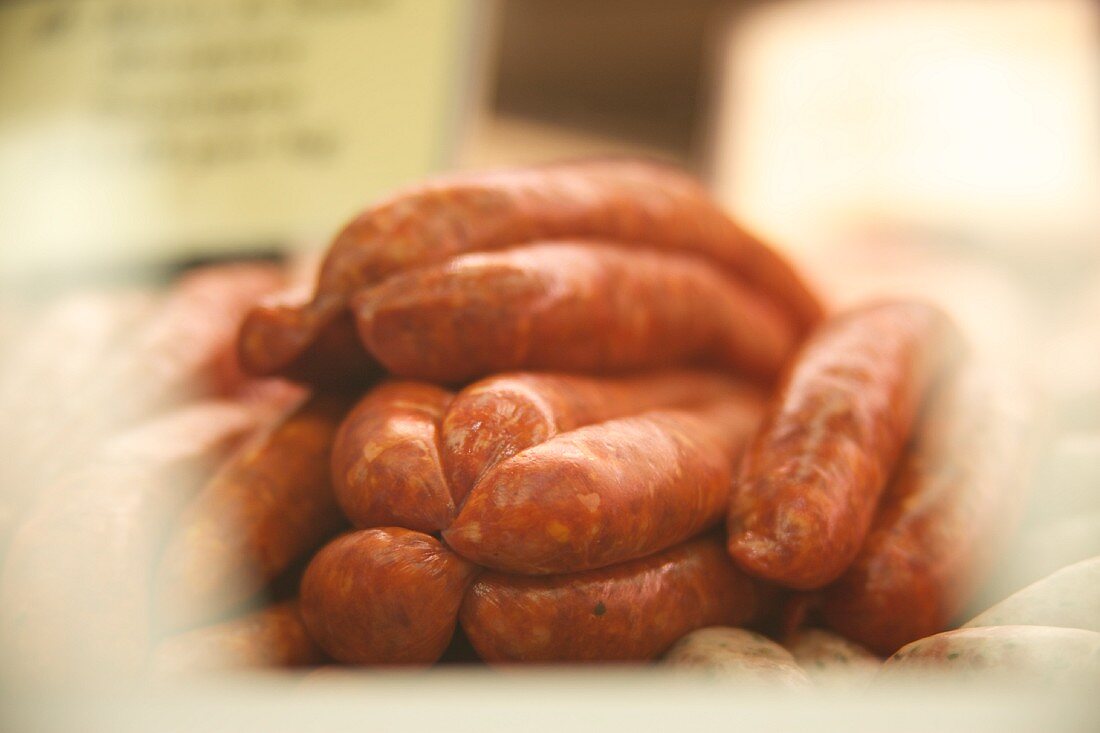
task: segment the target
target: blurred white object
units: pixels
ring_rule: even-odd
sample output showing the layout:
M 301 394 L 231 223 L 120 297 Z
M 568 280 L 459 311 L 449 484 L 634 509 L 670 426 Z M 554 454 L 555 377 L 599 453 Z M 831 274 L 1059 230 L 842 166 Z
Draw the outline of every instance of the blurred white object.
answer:
M 1088 0 L 801 0 L 761 4 L 733 26 L 720 61 L 724 74 L 716 123 L 716 183 L 734 211 L 767 235 L 800 248 L 824 246 L 854 224 L 880 221 L 952 230 L 997 240 L 997 247 L 1093 247 L 1100 182 L 1100 5 Z

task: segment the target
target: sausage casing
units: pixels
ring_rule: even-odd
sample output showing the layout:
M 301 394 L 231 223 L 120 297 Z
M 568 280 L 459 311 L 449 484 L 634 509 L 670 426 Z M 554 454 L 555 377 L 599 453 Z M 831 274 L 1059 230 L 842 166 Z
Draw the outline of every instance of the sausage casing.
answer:
M 373 389 L 349 412 L 337 433 L 331 459 L 331 469 L 336 497 L 345 516 L 357 527 L 400 526 L 429 533 L 448 527 L 455 514 L 455 503 L 444 475 L 440 453 L 440 423 L 453 394 L 433 385 L 415 382 L 387 382 Z
M 657 657 L 688 631 L 710 625 L 737 625 L 749 622 L 765 610 L 770 598 L 769 591 L 737 570 L 725 552 L 720 539 L 705 536 L 643 559 L 582 573 L 535 577 L 486 572 L 472 585 L 461 607 L 460 623 L 481 658 L 490 662 L 609 661 L 640 661 Z
M 330 483 L 329 458 L 337 429 L 348 401 L 340 395 L 317 394 L 295 407 L 267 430 L 251 439 L 208 483 L 178 519 L 157 568 L 155 589 L 162 621 L 167 629 L 182 629 L 214 619 L 253 597 L 264 585 L 344 526 Z
M 461 502 L 480 477 L 498 463 L 526 449 L 577 428 L 661 408 L 696 406 L 722 397 L 750 393 L 752 389 L 724 375 L 704 371 L 671 370 L 609 379 L 573 374 L 523 372 L 497 375 L 483 379 L 463 389 L 451 404 L 443 420 L 443 461 L 455 500 Z
M 851 639 L 885 655 L 905 644 L 943 630 L 971 598 L 1017 521 L 1034 451 L 1033 431 L 1035 413 L 1026 388 L 1003 377 L 1005 368 L 983 369 L 968 365 L 937 389 L 888 490 L 863 547 L 850 568 L 824 593 L 821 611 L 827 624 Z
M 536 244 L 498 252 L 463 255 L 443 264 L 399 274 L 355 296 L 351 302 L 364 345 L 392 374 L 441 382 L 457 382 L 502 371 L 525 368 L 608 373 L 689 363 L 709 363 L 735 369 L 756 378 L 771 379 L 794 350 L 797 336 L 771 303 L 703 260 L 651 250 L 632 250 L 596 243 L 558 242 Z
M 825 323 L 804 345 L 782 382 L 757 436 L 746 450 L 734 490 L 728 525 L 730 554 L 748 572 L 792 588 L 809 589 L 824 586 L 840 575 L 855 557 L 867 533 L 877 502 L 931 384 L 946 367 L 958 344 L 951 321 L 937 308 L 917 302 L 886 301 L 859 308 Z
M 489 470 L 471 491 L 453 524 L 442 535 L 455 551 L 474 562 L 508 572 L 530 574 L 568 573 L 596 568 L 641 557 L 683 541 L 722 520 L 728 506 L 730 484 L 737 456 L 758 422 L 762 404 L 756 396 L 747 392 L 689 410 L 660 410 L 592 425 L 562 434 L 518 454 Z
M 435 181 L 399 193 L 362 213 L 339 234 L 324 261 L 314 299 L 300 307 L 257 308 L 247 319 L 241 338 L 241 357 L 252 374 L 278 373 L 303 355 L 344 308 L 351 294 L 394 273 L 439 262 L 463 253 L 495 249 L 546 238 L 586 237 L 685 252 L 714 261 L 775 302 L 797 330 L 804 330 L 821 318 L 822 307 L 788 262 L 766 245 L 736 225 L 691 177 L 666 167 L 642 161 L 604 160 L 558 164 L 539 168 L 471 174 Z
M 315 555 L 303 577 L 300 598 L 303 618 L 312 637 L 333 659 L 352 664 L 432 664 L 445 652 L 453 634 L 461 601 L 477 569 L 453 553 L 432 536 L 392 527 L 354 531 L 336 538 Z

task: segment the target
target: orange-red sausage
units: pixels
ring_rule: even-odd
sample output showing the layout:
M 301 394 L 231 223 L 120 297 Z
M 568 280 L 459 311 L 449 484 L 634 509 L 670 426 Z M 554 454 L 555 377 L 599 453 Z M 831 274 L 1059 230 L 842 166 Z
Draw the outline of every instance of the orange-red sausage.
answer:
M 348 403 L 342 396 L 318 394 L 303 402 L 276 424 L 245 446 L 216 474 L 181 515 L 166 546 L 156 576 L 155 590 L 163 623 L 167 629 L 181 629 L 214 619 L 254 596 L 265 585 L 294 562 L 344 526 L 332 490 L 329 475 L 329 457 L 338 426 Z
M 461 502 L 479 478 L 497 463 L 557 435 L 580 427 L 661 408 L 695 406 L 723 397 L 739 394 L 753 396 L 754 389 L 717 372 L 670 370 L 636 376 L 604 378 L 568 374 L 521 372 L 488 377 L 463 389 L 452 402 L 443 419 L 443 461 L 455 501 Z
M 462 390 L 452 402 L 452 393 L 431 384 L 415 382 L 388 382 L 374 388 L 349 412 L 336 437 L 332 457 L 332 476 L 337 499 L 345 515 L 356 527 L 399 526 L 430 533 L 449 527 L 475 479 L 503 459 L 573 428 L 658 407 L 689 406 L 721 397 L 742 397 L 748 405 L 759 398 L 757 389 L 716 373 L 678 370 L 625 378 L 605 378 L 543 373 L 515 373 L 487 378 Z
M 714 625 L 740 625 L 750 622 L 767 609 L 771 592 L 735 569 L 718 538 L 706 536 L 646 558 L 583 573 L 537 577 L 486 572 L 471 586 L 460 611 L 460 623 L 480 657 L 488 662 L 610 661 L 648 660 L 658 656 L 689 630 Z
M 388 382 L 374 388 L 352 409 L 341 425 L 335 440 L 331 460 L 331 470 L 336 497 L 345 516 L 357 527 L 400 526 L 429 533 L 448 527 L 455 514 L 455 503 L 443 472 L 440 454 L 440 422 L 453 394 L 431 384 L 412 382 Z
M 797 330 L 805 330 L 821 318 L 822 307 L 789 263 L 776 252 L 735 224 L 691 177 L 667 167 L 643 161 L 601 160 L 565 163 L 529 169 L 468 174 L 437 180 L 399 193 L 362 213 L 339 234 L 324 262 L 314 298 L 303 306 L 259 308 L 251 312 L 241 333 L 240 352 L 246 367 L 254 374 L 278 373 L 301 357 L 345 307 L 351 294 L 396 272 L 443 261 L 459 254 L 500 248 L 541 239 L 568 237 L 589 237 L 692 253 L 711 260 L 777 304 Z
M 305 571 L 301 588 L 301 611 L 310 635 L 333 659 L 352 664 L 432 664 L 445 652 L 453 634 L 462 599 L 477 569 L 453 553 L 431 536 L 404 529 L 391 527 L 356 531 L 338 537 L 318 552 Z
M 454 550 L 471 561 L 503 571 L 528 574 L 567 573 L 601 567 L 651 554 L 687 539 L 721 520 L 728 509 L 730 483 L 739 453 L 758 423 L 763 403 L 753 394 L 732 395 L 692 410 L 659 410 L 579 428 L 527 449 L 489 469 L 473 488 L 453 524 L 442 535 Z
M 392 374 L 452 383 L 509 369 L 530 368 L 607 373 L 695 362 L 712 363 L 766 379 L 772 378 L 795 349 L 797 335 L 773 305 L 703 260 L 651 250 L 628 250 L 603 244 L 570 242 L 532 245 L 499 252 L 464 255 L 446 263 L 393 276 L 376 287 L 361 292 L 352 300 L 360 335 L 369 350 Z
M 958 378 L 938 391 L 885 496 L 871 530 L 856 560 L 840 579 L 825 591 L 821 610 L 827 623 L 842 634 L 883 654 L 890 654 L 911 641 L 943 631 L 969 601 L 1015 524 L 1034 451 L 1034 410 L 1028 389 L 1003 378 L 1003 369 L 971 369 L 962 372 Z
M 916 302 L 886 301 L 859 308 L 827 322 L 806 343 L 783 380 L 757 436 L 745 453 L 734 490 L 729 522 L 729 551 L 737 563 L 750 573 L 793 588 L 810 590 L 827 584 L 843 573 L 862 545 L 879 498 L 931 383 L 944 369 L 959 343 L 949 318 L 935 307 Z

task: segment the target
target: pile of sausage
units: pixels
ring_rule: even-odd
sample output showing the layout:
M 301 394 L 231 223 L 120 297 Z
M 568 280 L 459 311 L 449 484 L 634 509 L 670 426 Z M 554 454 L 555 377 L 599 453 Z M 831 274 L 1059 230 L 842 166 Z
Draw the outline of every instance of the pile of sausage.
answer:
M 1032 415 L 1020 395 L 975 364 L 952 321 L 933 305 L 886 299 L 829 317 L 789 263 L 731 221 L 693 179 L 645 161 L 595 161 L 443 179 L 403 192 L 363 213 L 336 237 L 307 302 L 268 299 L 245 315 L 236 348 L 243 374 L 226 391 L 263 423 L 163 524 L 165 539 L 144 539 L 154 563 L 136 570 L 135 599 L 150 585 L 146 638 L 162 637 L 149 658 L 157 668 L 188 667 L 214 652 L 251 663 L 428 664 L 466 654 L 491 663 L 670 659 L 698 664 L 698 638 L 687 634 L 706 627 L 749 627 L 790 642 L 794 654 L 838 656 L 838 640 L 822 643 L 806 626 L 825 626 L 883 656 L 946 627 L 962 612 L 1017 516 L 1029 458 Z M 56 521 L 57 508 L 29 516 L 5 558 L 6 628 L 32 623 L 34 605 L 52 592 L 26 579 L 44 550 L 36 527 Z M 717 646 L 761 649 L 771 641 L 745 631 L 730 631 Z M 265 593 L 279 602 L 259 612 L 226 620 Z M 130 441 L 156 441 L 155 425 Z

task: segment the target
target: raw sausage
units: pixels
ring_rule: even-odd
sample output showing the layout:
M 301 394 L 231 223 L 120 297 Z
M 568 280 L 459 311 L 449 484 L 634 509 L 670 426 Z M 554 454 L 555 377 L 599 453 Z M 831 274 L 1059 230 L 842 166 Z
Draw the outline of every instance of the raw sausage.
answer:
M 719 537 L 707 536 L 642 559 L 583 573 L 538 577 L 487 572 L 474 583 L 461 606 L 460 623 L 481 658 L 490 662 L 610 661 L 640 661 L 657 657 L 688 631 L 706 626 L 744 624 L 760 616 L 770 601 L 770 591 L 737 570 L 725 552 Z
M 882 660 L 866 649 L 851 641 L 834 633 L 822 629 L 810 628 L 797 631 L 785 641 L 784 645 L 797 663 L 814 683 L 835 688 L 843 687 L 852 688 L 864 686 L 881 668 Z
M 557 435 L 584 426 L 662 408 L 695 406 L 722 397 L 741 394 L 750 400 L 759 393 L 752 387 L 714 372 L 670 370 L 637 376 L 610 378 L 548 373 L 513 373 L 488 377 L 463 389 L 449 407 L 443 420 L 443 461 L 455 500 L 460 503 L 481 476 L 499 462 Z
M 346 516 L 358 527 L 399 526 L 429 533 L 447 529 L 475 479 L 500 460 L 575 427 L 663 406 L 696 404 L 709 399 L 740 397 L 747 406 L 760 401 L 757 389 L 711 372 L 672 371 L 630 378 L 612 379 L 560 374 L 517 373 L 492 377 L 463 389 L 452 403 L 452 394 L 429 383 L 391 382 L 376 387 L 350 412 L 338 431 L 332 458 L 332 472 L 337 498 Z
M 445 652 L 455 628 L 460 603 L 477 569 L 450 551 L 433 537 L 404 529 L 390 527 L 355 531 L 338 537 L 320 551 L 308 566 L 302 581 L 301 598 L 303 618 L 312 637 L 333 658 L 350 664 L 432 664 Z
M 810 687 L 810 682 L 805 673 L 796 663 L 790 652 L 765 636 L 745 629 L 720 626 L 713 626 L 691 632 L 679 640 L 664 656 L 663 664 L 674 668 L 702 673 L 715 677 L 726 678 L 739 684 L 764 684 L 775 687 L 801 689 Z
M 1036 625 L 1080 628 L 1100 632 L 1100 556 L 1070 565 L 1019 591 L 967 622 L 966 627 L 1010 625 Z
M 154 623 L 149 600 L 154 561 L 171 517 L 225 456 L 256 426 L 257 411 L 235 402 L 213 401 L 186 406 L 108 440 L 94 462 L 47 488 L 15 533 L 0 578 L 0 645 L 20 662 L 20 672 L 35 680 L 54 680 L 83 675 L 134 674 L 141 670 L 151 643 Z
M 211 621 L 253 597 L 261 588 L 300 557 L 321 544 L 343 526 L 329 478 L 329 457 L 336 431 L 348 403 L 343 396 L 318 394 L 291 410 L 283 419 L 245 446 L 217 473 L 183 512 L 165 548 L 156 576 L 155 591 L 161 618 L 166 629 L 181 629 Z
M 584 427 L 557 436 L 494 466 L 473 488 L 453 524 L 442 535 L 454 550 L 471 561 L 507 572 L 530 574 L 566 573 L 596 568 L 644 556 L 681 542 L 722 520 L 728 506 L 730 482 L 738 454 L 757 424 L 762 407 L 758 398 L 738 394 L 692 410 L 661 410 Z
M 431 384 L 412 382 L 389 382 L 372 389 L 348 414 L 337 433 L 331 459 L 331 470 L 336 497 L 345 516 L 357 527 L 400 526 L 428 533 L 448 527 L 455 514 L 455 503 L 443 472 L 440 454 L 440 422 L 453 394 Z
M 251 374 L 278 373 L 301 356 L 345 307 L 351 294 L 396 272 L 443 261 L 458 254 L 500 248 L 546 238 L 587 237 L 687 252 L 713 260 L 779 305 L 796 330 L 803 331 L 819 320 L 823 309 L 787 260 L 735 224 L 691 177 L 669 168 L 642 161 L 604 160 L 558 164 L 537 168 L 465 175 L 436 181 L 400 193 L 362 213 L 339 234 L 325 260 L 314 297 L 305 306 L 255 309 L 248 317 L 241 336 L 241 357 Z
M 968 602 L 1017 522 L 1035 447 L 1030 435 L 1036 418 L 1027 389 L 1006 376 L 1005 366 L 989 369 L 967 366 L 934 395 L 929 409 L 888 491 L 863 548 L 848 571 L 825 592 L 821 610 L 828 626 L 884 655 L 911 641 L 943 630 Z
M 957 629 L 911 642 L 886 660 L 883 671 L 886 675 L 951 672 L 983 679 L 1006 678 L 1010 681 L 1047 684 L 1079 683 L 1094 688 L 1096 680 L 1100 677 L 1100 633 L 1085 630 L 1042 626 L 997 626 Z
M 499 252 L 464 255 L 441 265 L 402 273 L 356 295 L 351 301 L 363 344 L 392 373 L 404 377 L 451 383 L 510 369 L 531 368 L 608 373 L 694 362 L 713 363 L 764 379 L 771 379 L 794 350 L 797 336 L 770 302 L 726 276 L 704 260 L 649 250 L 629 250 L 596 243 L 560 242 L 526 246 Z
M 757 435 L 745 453 L 734 490 L 729 522 L 729 551 L 738 564 L 748 572 L 792 588 L 809 589 L 825 586 L 840 575 L 863 545 L 877 502 L 930 386 L 947 365 L 957 347 L 957 337 L 949 319 L 937 308 L 917 302 L 886 301 L 855 309 L 828 322 L 804 345 L 783 381 Z
M 295 667 L 323 663 L 325 656 L 308 635 L 300 616 L 297 601 L 286 601 L 228 621 L 174 635 L 160 642 L 151 654 L 150 665 L 152 672 L 163 675 L 172 675 L 242 668 Z

